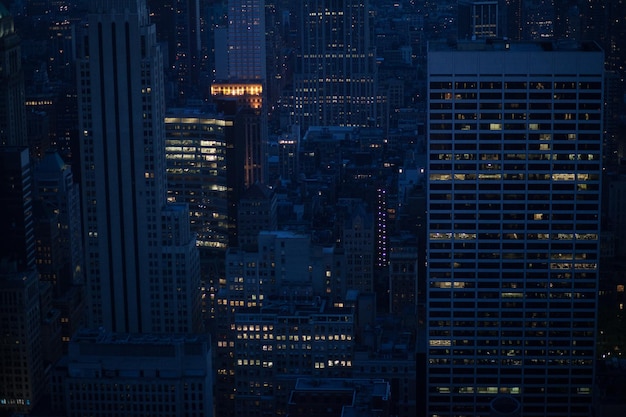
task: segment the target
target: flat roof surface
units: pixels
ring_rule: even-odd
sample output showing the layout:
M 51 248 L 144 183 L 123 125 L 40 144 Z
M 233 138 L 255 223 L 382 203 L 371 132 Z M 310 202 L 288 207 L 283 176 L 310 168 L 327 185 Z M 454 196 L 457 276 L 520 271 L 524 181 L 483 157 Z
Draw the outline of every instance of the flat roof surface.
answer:
M 581 42 L 573 41 L 515 41 L 503 39 L 480 39 L 478 40 L 463 40 L 451 42 L 442 40 L 438 40 L 429 42 L 429 51 L 435 52 L 438 51 L 501 51 L 508 50 L 520 52 L 552 52 L 567 51 L 565 52 L 579 51 L 600 52 L 602 50 L 597 43 L 590 41 L 585 41 Z

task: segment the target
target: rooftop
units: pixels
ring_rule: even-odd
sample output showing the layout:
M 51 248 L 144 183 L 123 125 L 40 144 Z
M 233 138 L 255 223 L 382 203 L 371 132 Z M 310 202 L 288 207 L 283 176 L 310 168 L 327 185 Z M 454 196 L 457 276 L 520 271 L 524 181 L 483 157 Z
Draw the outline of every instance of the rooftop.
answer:
M 431 41 L 428 46 L 430 52 L 445 51 L 504 51 L 508 50 L 516 52 L 564 52 L 581 51 L 600 52 L 601 48 L 595 42 L 589 41 L 580 42 L 574 41 L 513 41 L 505 39 L 479 39 L 477 40 L 461 40 L 452 42 L 446 41 Z
M 102 329 L 80 329 L 71 341 L 76 343 L 83 342 L 103 344 L 125 344 L 129 345 L 154 344 L 154 345 L 188 343 L 196 343 L 203 340 L 202 336 L 198 335 L 173 335 L 143 334 L 133 334 L 108 332 Z

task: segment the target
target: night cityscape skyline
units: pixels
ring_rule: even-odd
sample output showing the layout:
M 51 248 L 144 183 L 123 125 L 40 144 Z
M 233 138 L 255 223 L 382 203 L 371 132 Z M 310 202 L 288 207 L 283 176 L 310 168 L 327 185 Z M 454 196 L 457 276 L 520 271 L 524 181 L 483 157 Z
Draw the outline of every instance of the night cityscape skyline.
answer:
M 626 292 L 626 211 L 623 204 L 626 193 L 626 6 L 622 0 L 358 0 L 1 0 L 0 9 L 0 233 L 0 416 L 132 416 L 263 417 L 267 416 L 452 417 L 504 416 L 605 417 L 626 413 Z

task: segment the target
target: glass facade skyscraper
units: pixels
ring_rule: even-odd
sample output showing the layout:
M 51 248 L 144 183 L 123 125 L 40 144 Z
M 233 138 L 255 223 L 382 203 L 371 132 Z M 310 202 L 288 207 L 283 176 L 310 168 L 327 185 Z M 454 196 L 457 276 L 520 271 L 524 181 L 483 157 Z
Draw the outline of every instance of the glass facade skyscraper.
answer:
M 166 152 L 168 179 L 168 198 L 170 202 L 187 203 L 190 208 L 191 227 L 197 238 L 197 246 L 214 251 L 225 251 L 228 243 L 228 217 L 226 141 L 226 130 L 233 125 L 233 121 L 213 114 L 182 109 L 171 109 L 165 119 L 166 129 Z

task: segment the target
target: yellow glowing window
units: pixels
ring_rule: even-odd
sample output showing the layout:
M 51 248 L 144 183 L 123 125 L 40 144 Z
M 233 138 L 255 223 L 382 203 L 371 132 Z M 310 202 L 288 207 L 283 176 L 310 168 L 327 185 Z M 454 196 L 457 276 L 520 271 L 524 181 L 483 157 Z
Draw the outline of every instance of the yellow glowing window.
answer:
M 430 180 L 433 181 L 444 181 L 452 179 L 450 174 L 430 174 Z
M 430 233 L 430 239 L 436 240 L 447 239 L 451 239 L 452 235 L 452 233 Z
M 463 282 L 458 282 L 445 281 L 441 282 L 436 282 L 432 285 L 436 288 L 465 288 L 465 283 Z
M 557 181 L 573 181 L 575 178 L 575 174 L 571 173 L 558 173 L 552 175 L 552 180 Z

